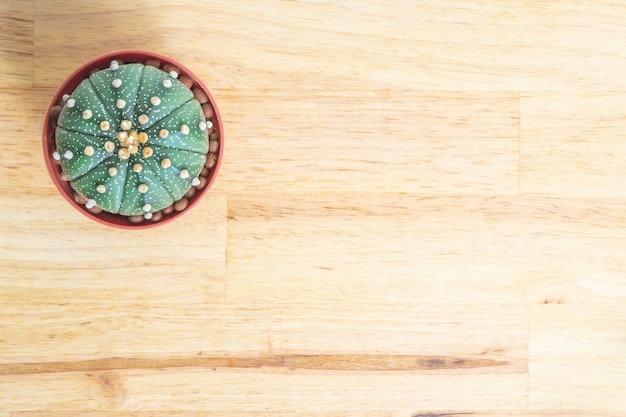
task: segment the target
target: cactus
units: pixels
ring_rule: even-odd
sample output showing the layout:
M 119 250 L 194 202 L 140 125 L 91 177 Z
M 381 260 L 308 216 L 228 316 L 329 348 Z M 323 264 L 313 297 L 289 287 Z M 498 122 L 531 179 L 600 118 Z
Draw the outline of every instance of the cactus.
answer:
M 153 214 L 169 207 L 181 199 L 193 187 L 200 183 L 199 177 L 207 159 L 211 121 L 206 119 L 200 103 L 194 97 L 194 93 L 181 82 L 176 71 L 166 72 L 156 67 L 137 63 L 120 64 L 113 60 L 110 67 L 94 72 L 80 83 L 70 95 L 64 97 L 64 103 L 57 120 L 55 158 L 59 161 L 64 177 L 86 204 L 87 209 L 98 208 L 118 215 L 151 218 Z

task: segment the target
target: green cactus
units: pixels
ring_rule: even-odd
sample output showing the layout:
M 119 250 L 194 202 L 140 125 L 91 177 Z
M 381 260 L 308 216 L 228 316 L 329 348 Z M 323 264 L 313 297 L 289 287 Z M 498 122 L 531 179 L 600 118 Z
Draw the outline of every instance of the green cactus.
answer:
M 204 166 L 209 148 L 207 125 L 200 103 L 194 99 L 193 93 L 177 79 L 177 73 L 167 73 L 155 67 L 135 63 L 120 65 L 114 60 L 110 68 L 98 71 L 83 80 L 66 100 L 57 121 L 56 136 L 57 155 L 63 172 L 73 189 L 87 201 L 87 209 L 96 206 L 107 212 L 128 216 L 144 215 L 148 219 L 153 213 L 168 207 L 182 198 L 189 189 L 198 182 L 198 177 Z

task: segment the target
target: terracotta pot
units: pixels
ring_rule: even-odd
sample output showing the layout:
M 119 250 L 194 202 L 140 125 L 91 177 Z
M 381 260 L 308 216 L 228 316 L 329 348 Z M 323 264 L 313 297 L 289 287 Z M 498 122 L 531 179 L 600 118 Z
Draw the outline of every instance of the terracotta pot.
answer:
M 53 182 L 63 197 L 76 209 L 88 218 L 105 225 L 122 229 L 142 229 L 155 227 L 169 223 L 190 211 L 206 194 L 214 182 L 219 170 L 224 148 L 224 142 L 223 127 L 218 108 L 210 92 L 200 79 L 180 63 L 170 58 L 156 53 L 138 50 L 117 50 L 100 55 L 88 61 L 75 70 L 59 87 L 53 97 L 47 109 L 44 122 L 42 139 L 45 163 Z M 188 199 L 189 203 L 183 211 L 174 211 L 169 214 L 163 214 L 162 219 L 158 221 L 146 220 L 137 224 L 131 223 L 128 217 L 103 211 L 97 214 L 92 213 L 82 204 L 77 203 L 74 198 L 75 192 L 69 182 L 62 179 L 60 165 L 53 159 L 52 154 L 56 148 L 55 137 L 55 122 L 50 115 L 50 110 L 55 106 L 61 103 L 63 95 L 72 93 L 81 81 L 89 77 L 90 71 L 97 69 L 104 69 L 108 68 L 112 60 L 117 58 L 125 63 L 134 62 L 142 63 L 151 58 L 158 58 L 161 62 L 161 67 L 166 64 L 172 64 L 180 69 L 180 76 L 188 76 L 193 82 L 193 88 L 199 88 L 205 92 L 214 110 L 214 114 L 212 118 L 213 128 L 218 137 L 219 147 L 217 152 L 215 165 L 209 171 L 206 177 L 207 183 L 204 188 L 196 190 L 195 195 Z

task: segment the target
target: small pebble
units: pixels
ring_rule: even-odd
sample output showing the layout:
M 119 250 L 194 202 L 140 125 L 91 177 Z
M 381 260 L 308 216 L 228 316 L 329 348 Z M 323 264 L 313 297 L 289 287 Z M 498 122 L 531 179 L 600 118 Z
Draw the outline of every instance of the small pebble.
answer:
M 179 77 L 179 80 L 186 88 L 191 89 L 193 86 L 193 80 L 190 78 L 184 75 L 183 75 Z
M 89 75 L 92 75 L 100 71 L 100 69 L 98 68 L 93 68 L 89 71 Z
M 128 217 L 129 222 L 133 223 L 134 224 L 142 223 L 144 220 L 144 216 L 142 215 L 134 215 Z
M 161 64 L 160 60 L 157 58 L 150 58 L 145 61 L 145 65 L 150 66 L 157 67 L 155 68 L 160 68 Z
M 60 179 L 63 181 L 69 181 L 69 180 L 65 173 L 63 172 L 61 172 L 60 175 Z
M 188 199 L 187 199 L 183 197 L 184 198 L 182 198 L 174 203 L 174 209 L 177 211 L 181 211 L 187 208 L 189 202 Z
M 208 95 L 201 89 L 197 87 L 192 89 L 194 96 L 194 98 L 200 102 L 200 104 L 204 104 L 208 102 L 209 100 Z
M 162 70 L 165 72 L 169 73 L 173 71 L 179 74 L 180 72 L 180 70 L 176 65 L 168 63 L 166 64 L 164 64 Z
M 202 177 L 206 177 L 208 175 L 209 171 L 209 170 L 206 166 L 201 170 L 200 175 Z
M 102 212 L 102 209 L 100 207 L 94 206 L 92 207 L 87 209 L 90 213 L 94 214 L 98 214 Z
M 202 176 L 198 178 L 200 182 L 197 186 L 197 189 L 200 190 L 204 189 L 207 185 L 208 184 L 208 180 L 206 177 Z
M 152 213 L 152 216 L 150 220 L 151 220 L 154 222 L 160 221 L 162 219 L 163 215 L 161 211 L 157 211 L 159 212 Z
M 166 215 L 171 214 L 174 210 L 174 209 L 173 205 L 162 210 L 163 214 Z
M 211 105 L 205 102 L 202 106 L 202 108 L 205 118 L 208 119 L 212 118 L 214 115 L 214 111 Z M 208 127 L 208 122 L 207 125 Z
M 209 154 L 208 153 L 207 158 L 205 165 L 208 169 L 210 169 L 214 167 L 216 163 L 216 158 L 217 158 L 215 154 Z
M 196 188 L 192 187 L 184 194 L 184 197 L 190 199 L 194 197 L 196 193 Z
M 218 133 L 216 132 L 209 134 L 209 139 L 214 141 L 218 139 L 219 137 Z
M 209 152 L 212 153 L 217 153 L 217 152 L 219 148 L 219 141 L 215 140 L 211 140 L 209 143 Z
M 77 203 L 82 205 L 86 204 L 87 200 L 88 199 L 84 197 L 77 193 L 74 193 L 74 199 Z
M 57 120 L 62 109 L 62 107 L 58 105 L 55 106 L 50 109 L 50 118 L 55 121 Z

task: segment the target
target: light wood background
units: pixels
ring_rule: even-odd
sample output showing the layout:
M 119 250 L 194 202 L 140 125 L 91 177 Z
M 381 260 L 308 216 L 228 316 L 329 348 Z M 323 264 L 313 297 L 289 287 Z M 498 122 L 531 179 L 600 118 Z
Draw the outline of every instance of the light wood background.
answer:
M 536 417 L 626 417 L 626 2 L 616 0 L 508 1 L 419 0 L 260 1 L 0 0 L 0 377 L 0 417 L 86 416 L 381 417 L 489 416 Z M 206 199 L 188 215 L 170 225 L 143 232 L 121 232 L 90 222 L 61 199 L 46 173 L 39 141 L 44 112 L 55 89 L 75 67 L 99 53 L 122 48 L 151 49 L 182 61 L 207 83 L 219 104 L 226 130 L 225 156 L 219 178 Z

